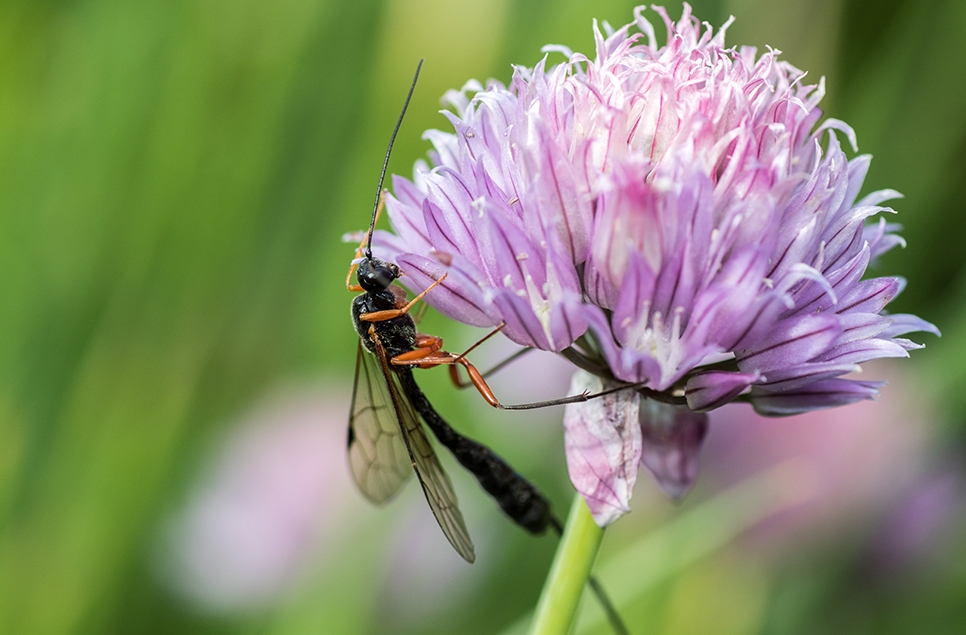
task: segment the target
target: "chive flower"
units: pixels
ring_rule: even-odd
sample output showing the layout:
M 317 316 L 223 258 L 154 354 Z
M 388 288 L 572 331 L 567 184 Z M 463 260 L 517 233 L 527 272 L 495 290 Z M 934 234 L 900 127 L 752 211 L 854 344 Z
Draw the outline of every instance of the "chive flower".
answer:
M 375 243 L 400 266 L 411 289 L 420 292 L 445 272 L 449 277 L 425 299 L 446 316 L 478 327 L 505 325 L 503 333 L 518 344 L 562 353 L 580 367 L 572 388 L 593 390 L 626 381 L 636 388 L 566 408 L 565 425 L 569 474 L 602 526 L 625 513 L 639 465 L 643 462 L 672 496 L 682 496 L 695 480 L 697 453 L 708 426 L 707 412 L 736 400 L 749 402 L 762 415 L 790 415 L 876 397 L 882 383 L 846 378 L 868 360 L 904 356 L 920 346 L 902 336 L 914 331 L 939 332 L 920 317 L 884 312 L 904 284 L 899 277 L 866 277 L 869 262 L 902 242 L 884 204 L 900 194 L 886 189 L 859 196 L 871 160 L 867 154 L 847 158 L 841 139 L 857 152 L 855 132 L 842 121 L 821 116 L 824 82 L 805 84 L 805 73 L 779 58 L 780 51 L 725 47 L 726 24 L 716 31 L 694 18 L 687 3 L 677 23 L 660 7 L 653 7 L 666 26 L 666 44 L 660 45 L 640 6 L 632 23 L 615 30 L 595 23 L 596 55 L 592 58 L 560 46 L 545 46 L 545 57 L 531 68 L 515 66 L 511 84 L 470 82 L 443 97 L 452 132 L 429 130 L 430 163 L 417 162 L 412 180 L 395 175 L 386 208 L 395 233 L 377 232 Z

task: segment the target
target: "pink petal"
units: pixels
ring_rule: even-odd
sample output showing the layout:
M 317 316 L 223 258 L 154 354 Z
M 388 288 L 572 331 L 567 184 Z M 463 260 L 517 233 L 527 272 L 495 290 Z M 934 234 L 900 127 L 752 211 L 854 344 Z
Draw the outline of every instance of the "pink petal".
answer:
M 643 446 L 641 461 L 652 473 L 663 490 L 675 500 L 682 498 L 697 479 L 699 450 L 708 429 L 708 414 L 696 413 L 683 406 L 675 406 L 644 398 L 639 409 L 639 417 Z
M 603 527 L 613 522 L 628 511 L 633 486 L 636 480 L 642 449 L 641 427 L 636 425 L 640 400 L 638 393 L 632 390 L 625 390 L 585 402 L 567 405 L 564 416 L 565 442 L 568 469 L 573 485 L 585 499 L 597 524 Z M 596 392 L 604 389 L 600 379 L 579 369 L 573 376 L 570 393 L 577 394 L 586 390 Z
M 760 379 L 760 373 L 742 373 L 723 371 L 711 371 L 694 375 L 688 381 L 685 393 L 689 409 L 697 412 L 713 410 L 728 403 L 747 388 Z

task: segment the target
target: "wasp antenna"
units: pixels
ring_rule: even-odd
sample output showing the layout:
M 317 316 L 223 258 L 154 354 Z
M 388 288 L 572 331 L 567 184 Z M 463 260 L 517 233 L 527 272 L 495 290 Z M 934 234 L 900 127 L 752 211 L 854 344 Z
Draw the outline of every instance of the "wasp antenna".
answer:
M 396 136 L 399 130 L 414 91 L 422 64 L 425 59 L 420 59 L 417 66 L 411 85 L 398 120 L 390 139 L 376 192 L 374 207 L 367 238 L 367 244 L 365 254 L 367 258 L 372 259 L 371 249 L 372 237 L 374 230 L 381 193 L 391 153 Z

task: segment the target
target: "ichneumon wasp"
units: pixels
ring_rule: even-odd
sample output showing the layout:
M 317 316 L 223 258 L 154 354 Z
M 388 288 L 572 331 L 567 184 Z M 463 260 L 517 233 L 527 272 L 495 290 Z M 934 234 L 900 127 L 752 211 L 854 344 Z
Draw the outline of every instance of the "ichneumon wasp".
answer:
M 385 156 L 368 233 L 359 246 L 345 282 L 348 290 L 361 293 L 352 301 L 352 321 L 360 340 L 358 349 L 348 433 L 348 454 L 352 476 L 364 495 L 378 505 L 391 499 L 413 471 L 445 536 L 460 555 L 469 562 L 475 561 L 474 547 L 458 505 L 456 494 L 422 426 L 424 421 L 436 437 L 477 480 L 515 523 L 536 535 L 551 527 L 561 534 L 562 524 L 551 514 L 550 505 L 537 488 L 519 474 L 489 448 L 456 432 L 435 410 L 414 379 L 412 369 L 449 365 L 454 382 L 459 385 L 458 365 L 465 367 L 471 382 L 491 406 L 504 409 L 530 409 L 583 401 L 628 387 L 623 386 L 595 394 L 586 393 L 557 400 L 509 406 L 499 403 L 482 375 L 466 358 L 466 354 L 503 328 L 498 327 L 459 356 L 442 350 L 442 338 L 417 333 L 410 309 L 446 278 L 445 274 L 409 302 L 403 289 L 393 284 L 403 273 L 397 265 L 372 256 L 372 234 L 384 202 L 383 184 L 392 147 L 410 101 L 422 65 L 421 59 Z M 626 632 L 595 578 L 589 582 L 618 632 Z

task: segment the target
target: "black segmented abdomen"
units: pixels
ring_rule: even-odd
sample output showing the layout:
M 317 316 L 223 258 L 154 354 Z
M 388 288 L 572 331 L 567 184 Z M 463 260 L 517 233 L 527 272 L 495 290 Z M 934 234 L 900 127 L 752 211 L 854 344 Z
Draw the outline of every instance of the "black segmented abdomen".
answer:
M 506 514 L 515 522 L 532 533 L 539 534 L 545 530 L 551 521 L 549 504 L 537 488 L 517 473 L 489 448 L 459 434 L 437 413 L 416 383 L 408 366 L 394 369 L 399 375 L 404 391 L 439 441 L 448 448 L 461 465 L 474 474 L 481 486 L 495 499 Z

